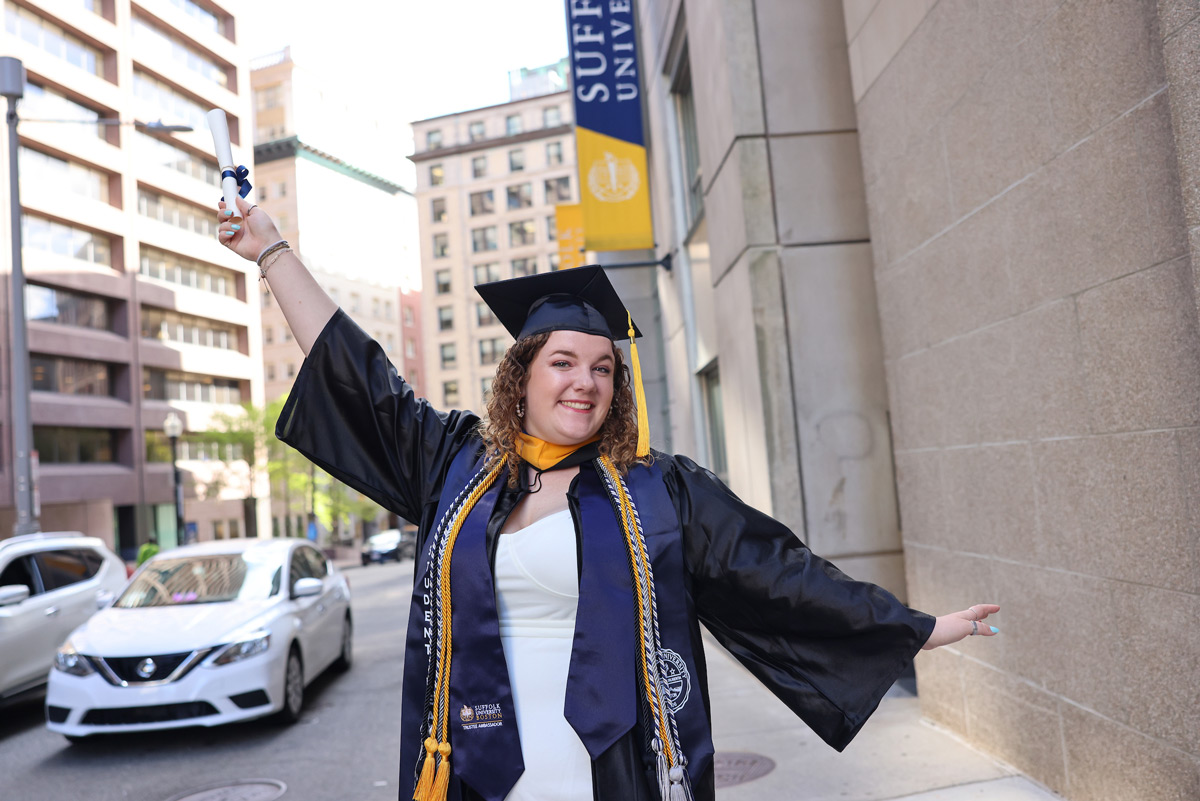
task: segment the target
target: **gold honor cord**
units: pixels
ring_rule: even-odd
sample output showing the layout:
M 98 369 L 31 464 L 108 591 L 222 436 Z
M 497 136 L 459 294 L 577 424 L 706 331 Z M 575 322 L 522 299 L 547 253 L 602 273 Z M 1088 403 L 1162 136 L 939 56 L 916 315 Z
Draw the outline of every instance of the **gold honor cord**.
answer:
M 649 441 L 650 437 L 647 406 L 643 384 L 639 355 L 636 343 L 635 329 L 631 314 L 627 310 L 628 327 L 634 387 L 637 409 L 636 408 L 638 431 L 638 437 L 636 449 L 636 455 L 640 460 L 649 455 L 650 451 Z
M 433 728 L 425 743 L 426 756 L 413 797 L 415 801 L 445 801 L 448 791 L 450 769 L 449 758 L 451 751 L 448 735 L 449 684 L 452 656 L 452 609 L 450 585 L 451 561 L 454 545 L 464 523 L 477 502 L 490 488 L 507 463 L 507 456 L 501 458 L 467 498 L 455 518 L 444 547 L 439 578 L 440 601 L 439 616 L 444 623 L 439 628 L 439 649 L 434 697 Z M 432 763 L 435 750 L 440 756 L 435 776 Z

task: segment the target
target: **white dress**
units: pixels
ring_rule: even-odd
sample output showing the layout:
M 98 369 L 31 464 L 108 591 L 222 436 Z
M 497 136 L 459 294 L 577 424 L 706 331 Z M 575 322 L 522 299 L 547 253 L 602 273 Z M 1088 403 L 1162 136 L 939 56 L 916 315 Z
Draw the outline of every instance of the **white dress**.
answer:
M 579 737 L 564 717 L 564 703 L 578 599 L 578 583 L 576 537 L 569 509 L 545 517 L 521 530 L 499 535 L 495 563 L 495 583 L 500 634 L 507 664 L 526 770 L 506 796 L 506 801 L 592 801 L 591 759 Z

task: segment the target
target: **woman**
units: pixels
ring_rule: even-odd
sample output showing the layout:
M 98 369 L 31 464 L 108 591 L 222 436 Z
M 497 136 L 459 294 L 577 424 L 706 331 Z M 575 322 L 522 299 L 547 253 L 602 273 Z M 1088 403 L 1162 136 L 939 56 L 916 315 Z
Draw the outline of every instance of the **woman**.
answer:
M 615 340 L 637 337 L 632 320 L 599 268 L 582 268 L 476 287 L 516 340 L 498 367 L 486 423 L 467 411 L 437 412 L 398 376 L 379 347 L 335 306 L 284 244 L 267 215 L 241 203 L 245 227 L 221 223 L 220 239 L 244 257 L 256 259 L 306 356 L 276 433 L 327 471 L 406 519 L 420 522 L 421 540 L 406 647 L 401 732 L 401 786 L 417 799 L 661 801 L 714 797 L 709 707 L 699 623 L 834 748 L 844 749 L 917 651 L 997 631 L 978 624 L 999 607 L 983 603 L 937 619 L 907 608 L 880 587 L 853 581 L 809 551 L 786 527 L 742 503 L 710 473 L 685 457 L 649 452 L 644 421 L 635 415 L 634 394 L 641 394 L 636 348 L 632 346 L 634 390 Z

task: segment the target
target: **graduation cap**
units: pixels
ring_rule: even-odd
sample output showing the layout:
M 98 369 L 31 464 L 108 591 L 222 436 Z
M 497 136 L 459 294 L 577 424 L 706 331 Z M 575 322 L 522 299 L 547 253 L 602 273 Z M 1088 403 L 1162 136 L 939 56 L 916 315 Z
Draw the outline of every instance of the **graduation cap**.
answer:
M 635 341 L 641 333 L 601 267 L 593 265 L 532 275 L 476 285 L 476 290 L 498 319 L 517 341 L 539 334 L 560 330 L 576 331 L 606 337 L 614 341 L 629 339 L 636 401 L 639 433 L 637 455 L 643 457 L 649 454 L 649 434 L 639 358 Z

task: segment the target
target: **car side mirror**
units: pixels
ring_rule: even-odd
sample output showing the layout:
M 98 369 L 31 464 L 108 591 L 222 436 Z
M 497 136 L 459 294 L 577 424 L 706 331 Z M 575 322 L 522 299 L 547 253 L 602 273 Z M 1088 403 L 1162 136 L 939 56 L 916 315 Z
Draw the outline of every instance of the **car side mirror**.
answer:
M 323 583 L 320 579 L 312 577 L 305 577 L 296 581 L 292 589 L 292 598 L 308 597 L 318 595 L 323 591 L 324 587 Z
M 29 586 L 23 585 L 6 585 L 0 587 L 0 606 L 5 606 L 14 605 L 22 602 L 28 598 L 30 594 Z

